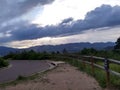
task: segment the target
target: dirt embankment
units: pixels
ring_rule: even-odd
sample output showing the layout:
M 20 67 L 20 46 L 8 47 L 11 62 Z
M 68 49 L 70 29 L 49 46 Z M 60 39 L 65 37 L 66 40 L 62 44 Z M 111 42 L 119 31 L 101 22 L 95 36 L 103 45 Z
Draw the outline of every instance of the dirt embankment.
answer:
M 67 64 L 62 64 L 57 67 L 57 68 L 50 71 L 41 78 L 39 77 L 34 80 L 32 80 L 22 83 L 18 84 L 15 86 L 9 86 L 1 90 L 102 90 L 102 89 L 98 84 L 95 79 L 82 72 L 79 71 L 74 67 Z

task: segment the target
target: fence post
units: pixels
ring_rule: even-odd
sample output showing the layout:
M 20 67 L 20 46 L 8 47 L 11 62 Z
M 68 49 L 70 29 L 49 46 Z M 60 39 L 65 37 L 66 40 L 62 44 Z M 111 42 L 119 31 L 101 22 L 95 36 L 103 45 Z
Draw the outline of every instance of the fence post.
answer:
M 104 66 L 106 73 L 106 81 L 108 87 L 109 85 L 110 79 L 109 66 L 109 61 L 106 57 L 104 60 Z
M 78 65 L 79 61 L 77 59 L 76 61 L 77 67 L 79 67 L 79 63 Z
M 84 56 L 82 62 L 83 60 L 83 67 L 85 68 L 86 67 L 85 58 Z
M 72 63 L 74 66 L 74 59 L 72 59 Z
M 93 56 L 91 56 L 90 58 L 92 70 L 93 77 L 94 75 L 94 63 Z

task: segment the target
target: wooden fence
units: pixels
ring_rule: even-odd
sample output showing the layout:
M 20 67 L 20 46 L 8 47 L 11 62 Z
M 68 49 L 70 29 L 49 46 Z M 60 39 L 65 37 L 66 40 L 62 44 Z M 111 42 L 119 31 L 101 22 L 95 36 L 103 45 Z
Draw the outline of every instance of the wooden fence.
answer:
M 85 68 L 87 63 L 88 64 L 91 65 L 91 68 L 93 75 L 94 73 L 95 68 L 94 70 L 95 66 L 96 67 L 105 71 L 106 73 L 106 79 L 107 85 L 109 85 L 110 79 L 110 73 L 119 77 L 120 77 L 120 72 L 114 71 L 110 69 L 110 65 L 111 63 L 114 64 L 120 65 L 120 61 L 112 59 L 105 58 L 101 57 L 91 56 L 81 56 L 83 57 L 76 55 L 67 55 L 67 57 L 79 60 L 79 62 L 80 60 L 83 64 Z M 98 61 L 103 62 L 104 66 L 97 64 L 96 61 Z
M 110 65 L 111 63 L 114 64 L 120 65 L 120 61 L 106 58 L 99 57 L 93 56 L 83 56 L 83 59 L 82 60 L 83 64 L 90 64 L 92 69 L 92 73 L 94 74 L 94 67 L 101 68 L 99 69 L 105 70 L 106 74 L 106 81 L 109 86 L 110 77 L 110 73 L 119 77 L 120 77 L 120 73 L 112 70 L 110 69 Z M 104 66 L 99 65 L 95 63 L 95 60 L 98 60 L 103 62 L 104 64 Z M 85 59 L 90 59 L 88 60 Z

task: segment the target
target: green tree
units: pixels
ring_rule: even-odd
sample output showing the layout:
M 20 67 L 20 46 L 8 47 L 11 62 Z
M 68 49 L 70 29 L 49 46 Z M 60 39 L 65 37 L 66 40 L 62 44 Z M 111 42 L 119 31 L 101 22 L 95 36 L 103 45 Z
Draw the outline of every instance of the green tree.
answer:
M 97 54 L 97 50 L 96 50 L 93 48 L 83 48 L 85 49 L 81 50 L 81 54 L 84 55 L 93 55 Z
M 116 45 L 114 47 L 115 50 L 120 50 L 120 36 L 115 43 Z

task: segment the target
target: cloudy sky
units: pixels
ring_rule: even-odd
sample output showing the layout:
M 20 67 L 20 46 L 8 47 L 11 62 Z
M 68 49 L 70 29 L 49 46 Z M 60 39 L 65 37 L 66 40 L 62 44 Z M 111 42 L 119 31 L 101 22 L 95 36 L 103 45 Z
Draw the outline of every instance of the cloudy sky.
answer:
M 25 48 L 38 45 L 55 45 L 68 43 L 83 42 L 92 42 L 90 43 L 97 42 L 115 42 L 116 40 L 120 35 L 120 0 L 0 0 L 0 46 L 5 46 L 17 48 Z

